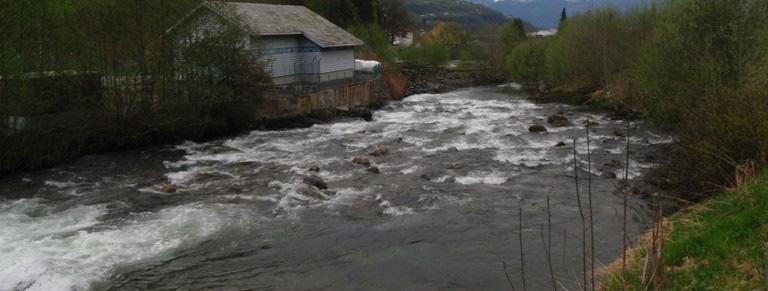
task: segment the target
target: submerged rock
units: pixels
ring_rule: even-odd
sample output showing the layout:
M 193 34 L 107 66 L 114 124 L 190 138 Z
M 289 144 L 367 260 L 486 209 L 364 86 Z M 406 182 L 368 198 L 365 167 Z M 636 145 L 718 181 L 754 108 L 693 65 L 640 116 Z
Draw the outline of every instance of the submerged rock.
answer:
M 571 125 L 571 122 L 565 116 L 559 115 L 553 115 L 548 117 L 548 123 L 554 127 L 565 127 Z
M 457 170 L 463 168 L 463 166 L 461 164 L 457 163 L 449 163 L 445 165 L 446 169 Z
M 369 159 L 362 157 L 354 157 L 352 161 L 353 163 L 359 165 L 369 167 L 371 166 L 371 163 Z
M 377 149 L 373 151 L 370 155 L 376 157 L 387 155 L 389 152 L 390 151 L 386 148 L 377 148 Z
M 554 146 L 557 147 L 564 147 L 568 145 L 564 142 L 559 142 Z
M 308 185 L 316 187 L 318 189 L 323 190 L 328 189 L 328 185 L 327 184 L 322 178 L 315 176 L 309 176 L 303 178 L 303 182 Z
M 605 162 L 605 166 L 610 167 L 618 168 L 622 166 L 622 165 L 621 161 L 615 160 L 615 159 L 610 161 L 606 163 Z
M 308 168 L 309 173 L 310 172 L 320 172 L 320 170 L 321 170 L 319 166 L 314 165 Z
M 370 173 L 376 174 L 380 174 L 381 172 L 379 168 L 377 167 L 371 167 L 366 170 L 366 171 Z
M 325 200 L 326 198 L 321 191 L 318 190 L 314 188 L 306 187 L 301 187 L 296 191 L 300 194 L 304 196 L 320 200 Z
M 537 124 L 529 127 L 529 132 L 536 133 L 543 133 L 548 132 L 547 128 L 546 127 L 542 125 Z
M 162 192 L 170 194 L 178 192 L 177 191 L 177 189 L 171 185 L 170 184 L 166 184 L 160 189 Z

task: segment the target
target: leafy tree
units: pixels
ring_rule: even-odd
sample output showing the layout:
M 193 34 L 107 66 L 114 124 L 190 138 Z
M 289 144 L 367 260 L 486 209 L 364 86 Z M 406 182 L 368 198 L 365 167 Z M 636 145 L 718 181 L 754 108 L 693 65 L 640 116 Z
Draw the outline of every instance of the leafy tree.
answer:
M 507 63 L 513 80 L 523 83 L 528 87 L 535 90 L 539 90 L 539 83 L 544 80 L 546 72 L 546 60 L 545 47 L 542 41 L 538 40 L 524 41 L 518 45 L 512 50 L 507 59 Z
M 514 47 L 519 43 L 523 41 L 527 38 L 523 22 L 521 19 L 517 18 L 511 21 L 510 21 L 503 25 L 500 32 L 501 36 L 500 40 L 502 48 L 504 52 L 511 52 Z
M 548 53 L 549 80 L 553 83 L 570 83 L 582 88 L 606 87 L 610 82 L 613 73 L 626 69 L 629 63 L 624 54 L 627 50 L 627 41 L 629 37 L 625 32 L 625 27 L 619 12 L 611 8 L 599 8 L 577 16 L 570 19 L 567 26 L 563 27 L 551 44 Z

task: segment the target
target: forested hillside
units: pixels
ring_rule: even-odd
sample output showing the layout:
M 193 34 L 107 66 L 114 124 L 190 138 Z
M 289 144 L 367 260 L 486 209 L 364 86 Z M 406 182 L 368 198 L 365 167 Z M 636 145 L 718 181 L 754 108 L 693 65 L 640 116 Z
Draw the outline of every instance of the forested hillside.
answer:
M 408 0 L 409 9 L 420 18 L 420 22 L 421 26 L 431 26 L 438 22 L 456 22 L 465 26 L 473 28 L 477 28 L 487 25 L 499 25 L 506 22 L 506 17 L 501 13 L 484 6 L 467 2 L 462 0 Z
M 578 14 L 583 13 L 590 9 L 602 7 L 613 7 L 623 11 L 631 8 L 639 4 L 652 2 L 653 1 L 633 0 L 591 0 L 587 1 L 571 0 L 529 0 L 525 1 L 515 0 L 466 0 L 468 1 L 485 5 L 510 17 L 515 17 L 524 19 L 542 28 L 557 28 L 560 11 L 564 8 L 571 14 Z

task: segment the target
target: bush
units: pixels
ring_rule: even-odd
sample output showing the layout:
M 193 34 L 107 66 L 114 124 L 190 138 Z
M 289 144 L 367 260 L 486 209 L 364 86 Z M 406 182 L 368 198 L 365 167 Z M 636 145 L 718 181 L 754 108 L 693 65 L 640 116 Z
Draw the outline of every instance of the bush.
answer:
M 363 41 L 368 49 L 374 52 L 379 57 L 388 63 L 394 63 L 394 53 L 391 47 L 387 34 L 375 23 L 367 24 L 356 23 L 349 27 L 348 31 Z
M 764 162 L 768 147 L 768 96 L 758 80 L 766 68 L 766 64 L 754 56 L 763 56 L 768 47 L 765 42 L 761 42 L 768 27 L 768 3 L 764 1 L 742 0 L 722 0 L 700 1 L 691 0 L 671 2 L 659 15 L 655 38 L 647 44 L 645 53 L 639 59 L 635 76 L 648 119 L 656 126 L 673 131 L 679 138 L 679 147 L 670 155 L 664 171 L 680 189 L 687 192 L 712 191 L 721 186 L 731 185 L 736 165 L 750 161 Z
M 438 66 L 446 64 L 450 59 L 451 52 L 449 48 L 440 44 L 426 44 L 419 47 L 402 48 L 398 51 L 400 59 L 405 63 L 412 65 L 419 65 Z
M 639 7 L 623 14 L 609 8 L 595 9 L 569 19 L 557 36 L 540 43 L 546 52 L 544 59 L 545 74 L 539 71 L 540 57 L 533 49 L 533 44 L 527 43 L 516 48 L 509 57 L 509 66 L 515 78 L 525 81 L 544 80 L 550 89 L 576 93 L 585 88 L 603 88 L 606 96 L 613 96 L 627 108 L 639 108 L 655 127 L 673 132 L 679 141 L 661 170 L 680 191 L 691 193 L 714 190 L 732 183 L 736 165 L 751 161 L 764 164 L 768 149 L 768 93 L 764 93 L 768 80 L 768 0 L 670 0 L 659 7 Z
M 604 86 L 610 81 L 611 75 L 626 68 L 629 62 L 625 54 L 629 46 L 627 41 L 631 36 L 626 33 L 622 15 L 616 10 L 612 8 L 600 8 L 571 18 L 563 27 L 556 38 L 550 42 L 547 54 L 547 63 L 548 73 L 546 78 L 549 83 L 555 85 L 569 83 L 581 86 L 594 88 Z
M 507 65 L 510 71 L 513 80 L 521 83 L 526 84 L 530 87 L 535 86 L 537 89 L 539 83 L 543 78 L 546 72 L 546 53 L 544 43 L 538 40 L 531 40 L 519 44 L 513 49 L 507 58 Z

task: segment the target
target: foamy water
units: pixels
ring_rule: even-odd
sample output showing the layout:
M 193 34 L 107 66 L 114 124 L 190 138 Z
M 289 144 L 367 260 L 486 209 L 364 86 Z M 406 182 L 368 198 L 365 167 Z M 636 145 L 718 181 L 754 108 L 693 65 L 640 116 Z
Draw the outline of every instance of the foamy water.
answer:
M 374 114 L 374 121 L 346 120 L 287 131 L 255 131 L 232 138 L 203 143 L 186 142 L 174 147 L 137 153 L 128 157 L 104 155 L 69 167 L 7 180 L 1 194 L 24 198 L 0 201 L 0 290 L 86 290 L 120 277 L 123 283 L 148 288 L 141 276 L 152 277 L 157 286 L 195 289 L 228 286 L 280 289 L 336 289 L 351 285 L 363 290 L 383 286 L 443 288 L 441 278 L 454 277 L 458 286 L 497 289 L 507 284 L 490 273 L 497 269 L 498 261 L 474 266 L 489 269 L 485 283 L 462 281 L 449 267 L 464 261 L 480 260 L 474 254 L 495 259 L 506 246 L 507 223 L 518 207 L 538 212 L 544 195 L 551 196 L 558 209 L 555 218 L 567 232 L 576 209 L 571 187 L 573 168 L 572 138 L 577 138 L 577 162 L 583 178 L 590 167 L 604 212 L 598 211 L 598 217 L 613 217 L 617 199 L 611 192 L 623 176 L 626 143 L 613 132 L 626 128 L 626 123 L 564 105 L 534 103 L 517 96 L 508 96 L 491 87 L 433 95 L 418 95 L 390 105 Z M 635 178 L 654 165 L 647 157 L 654 146 L 673 142 L 668 137 L 650 132 L 640 122 L 634 122 L 628 177 Z M 549 127 L 545 134 L 527 132 L 531 124 L 546 124 L 546 116 L 563 112 L 574 125 L 561 128 Z M 165 265 L 156 263 L 192 248 L 200 259 L 221 253 L 222 259 Z M 583 121 L 598 121 L 591 138 L 592 165 L 587 163 Z M 453 251 L 436 271 L 440 276 L 424 275 L 422 262 L 440 261 Z M 429 247 L 402 258 L 402 248 L 431 240 Z M 303 181 L 306 176 L 316 176 L 328 184 L 328 189 L 317 189 Z M 610 242 L 617 225 L 607 222 L 596 227 Z M 464 245 L 475 240 L 471 230 L 482 231 L 479 241 L 498 240 L 499 245 Z M 351 162 L 357 157 L 365 157 L 379 173 Z M 243 229 L 249 236 L 230 241 L 217 241 Z M 254 245 L 258 252 L 242 246 L 291 238 L 289 242 Z M 220 248 L 195 249 L 208 240 Z M 369 155 L 379 147 L 389 150 L 385 156 Z M 609 259 L 615 248 L 607 245 L 602 255 Z M 399 268 L 366 268 L 376 263 Z M 122 270 L 135 267 L 141 271 L 123 275 Z M 639 205 L 634 214 L 640 222 L 643 215 Z M 224 246 L 236 245 L 234 256 Z M 293 271 L 314 276 L 292 276 Z M 368 284 L 383 279 L 390 284 Z M 228 278 L 237 265 L 237 277 Z M 404 236 L 407 243 L 393 238 Z M 175 191 L 162 191 L 170 185 Z M 338 254 L 335 245 L 344 246 Z M 622 166 L 610 165 L 621 160 Z M 396 273 L 401 268 L 409 274 Z

